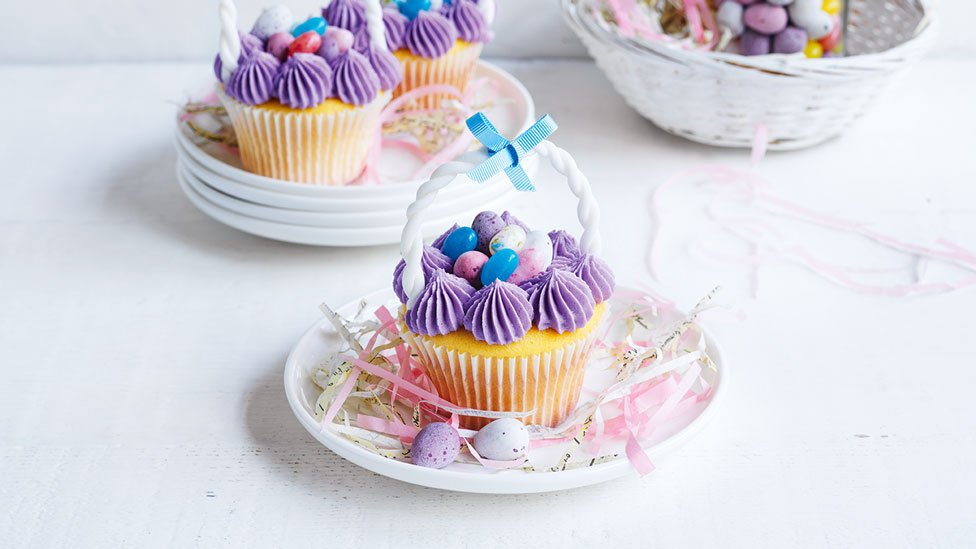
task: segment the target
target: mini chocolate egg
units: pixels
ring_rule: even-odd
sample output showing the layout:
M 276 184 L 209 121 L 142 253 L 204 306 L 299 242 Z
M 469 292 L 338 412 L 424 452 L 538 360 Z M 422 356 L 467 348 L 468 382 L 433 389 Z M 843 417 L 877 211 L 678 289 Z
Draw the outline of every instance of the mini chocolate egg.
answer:
M 321 17 L 311 17 L 295 27 L 292 31 L 293 36 L 297 37 L 306 32 L 313 31 L 320 35 L 323 35 L 327 27 L 327 23 L 325 19 Z
M 315 53 L 321 47 L 322 37 L 314 31 L 307 31 L 298 36 L 288 47 L 287 54 L 289 57 L 297 53 Z
M 325 36 L 331 36 L 336 43 L 338 47 L 339 54 L 346 53 L 352 45 L 354 41 L 354 36 L 350 31 L 333 26 L 329 26 L 325 32 Z
M 773 37 L 772 51 L 775 53 L 786 54 L 798 53 L 803 51 L 807 43 L 807 36 L 806 31 L 798 27 L 789 26 Z
M 251 29 L 251 33 L 262 40 L 267 40 L 273 35 L 277 33 L 288 33 L 292 26 L 294 21 L 292 13 L 288 7 L 283 5 L 278 5 L 263 10 Z
M 516 270 L 519 262 L 519 256 L 514 250 L 508 249 L 502 249 L 492 255 L 482 268 L 480 276 L 480 280 L 484 286 L 489 285 L 496 280 L 507 281 Z
M 821 7 L 822 10 L 831 15 L 837 15 L 841 10 L 841 0 L 824 0 Z
M 746 7 L 743 17 L 743 21 L 746 26 L 756 32 L 769 35 L 775 34 L 786 28 L 789 19 L 787 11 L 784 7 L 772 5 L 764 3 L 760 3 Z
M 478 244 L 477 249 L 487 255 L 491 255 L 489 245 L 491 240 L 506 224 L 502 218 L 494 212 L 488 211 L 482 211 L 473 220 L 471 225 L 478 237 Z
M 515 418 L 503 418 L 493 421 L 478 431 L 473 440 L 474 447 L 480 456 L 487 459 L 505 461 L 517 459 L 525 454 L 529 443 L 529 435 L 525 426 Z
M 455 262 L 453 268 L 453 274 L 466 280 L 476 287 L 480 287 L 480 275 L 484 266 L 489 260 L 488 256 L 476 250 L 472 250 L 462 254 Z
M 771 40 L 769 36 L 764 34 L 759 33 L 747 28 L 740 38 L 740 49 L 742 54 L 747 56 L 768 54 L 771 49 Z
M 530 231 L 526 237 L 525 244 L 519 252 L 519 265 L 507 281 L 517 285 L 546 270 L 553 261 L 553 244 L 551 239 L 545 231 Z
M 279 32 L 274 34 L 267 40 L 266 51 L 280 61 L 284 61 L 286 58 L 288 53 L 289 47 L 294 40 L 294 38 L 289 32 Z
M 745 28 L 742 20 L 744 8 L 738 2 L 730 1 L 725 1 L 718 9 L 716 15 L 717 21 L 722 28 L 727 30 L 731 33 L 732 37 L 739 37 Z
M 464 253 L 474 250 L 477 246 L 478 238 L 474 230 L 469 227 L 460 227 L 451 233 L 445 240 L 441 247 L 441 251 L 452 260 L 456 260 Z
M 459 455 L 461 443 L 459 435 L 456 429 L 447 423 L 438 422 L 429 424 L 422 429 L 414 439 L 410 450 L 411 460 L 416 465 L 438 469 L 446 467 Z
M 805 47 L 803 51 L 807 58 L 819 58 L 823 56 L 823 48 L 820 43 L 814 40 L 810 40 Z
M 511 249 L 517 252 L 521 249 L 525 242 L 526 236 L 526 232 L 519 225 L 511 224 L 505 226 L 493 236 L 489 243 L 489 250 L 492 255 L 502 249 Z
M 821 0 L 796 0 L 788 8 L 790 19 L 793 25 L 804 29 L 807 33 L 809 39 L 815 40 L 828 35 L 834 27 L 834 23 L 832 18 L 829 14 L 822 10 L 822 5 Z
M 831 16 L 834 22 L 834 26 L 830 33 L 818 40 L 822 46 L 825 52 L 833 51 L 840 42 L 842 35 L 841 27 L 839 19 L 837 16 Z
M 316 53 L 318 55 L 328 60 L 332 60 L 340 54 L 338 45 L 332 36 L 324 35 L 322 38 L 322 43 Z

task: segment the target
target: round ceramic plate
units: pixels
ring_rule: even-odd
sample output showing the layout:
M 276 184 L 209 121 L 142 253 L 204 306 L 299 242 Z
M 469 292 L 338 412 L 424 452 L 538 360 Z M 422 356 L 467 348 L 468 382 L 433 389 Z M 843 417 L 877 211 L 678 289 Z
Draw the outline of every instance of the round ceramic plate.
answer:
M 218 180 L 208 179 L 201 174 L 205 169 L 188 157 L 182 155 L 178 160 L 178 168 L 192 187 L 210 201 L 228 210 L 265 220 L 302 225 L 342 228 L 390 226 L 402 226 L 406 220 L 405 212 L 409 201 L 402 199 L 396 199 L 382 209 L 367 208 L 364 201 L 338 201 L 315 199 L 301 196 L 276 193 L 259 189 L 250 189 L 245 193 L 240 192 L 243 188 L 228 188 Z M 445 188 L 445 192 L 429 210 L 432 218 L 441 218 L 468 209 L 474 205 L 492 201 L 513 191 L 511 183 L 503 177 L 495 177 L 490 181 L 477 186 L 454 184 Z M 533 177 L 539 165 L 539 158 L 535 155 L 526 159 L 522 164 L 529 177 Z M 254 199 L 250 193 L 270 195 L 271 200 Z
M 322 444 L 349 461 L 378 474 L 413 484 L 454 491 L 482 493 L 530 493 L 562 490 L 594 484 L 636 473 L 629 461 L 624 456 L 602 464 L 559 472 L 527 473 L 519 469 L 493 470 L 477 465 L 454 463 L 443 469 L 426 468 L 380 456 L 362 448 L 348 439 L 329 430 L 323 431 L 313 415 L 314 405 L 321 391 L 311 380 L 311 375 L 327 355 L 340 349 L 342 341 L 328 321 L 323 319 L 308 330 L 293 348 L 287 359 L 284 372 L 285 393 L 293 412 L 304 427 Z M 705 331 L 705 340 L 709 354 L 718 370 L 704 369 L 702 376 L 713 388 L 710 397 L 698 405 L 697 415 L 677 419 L 659 428 L 643 447 L 653 461 L 659 461 L 677 446 L 697 433 L 714 414 L 728 387 L 728 366 L 716 341 Z M 337 310 L 340 315 L 351 319 L 363 301 L 367 311 L 383 305 L 395 307 L 399 303 L 390 288 L 372 293 Z M 537 450 L 543 452 L 560 451 L 562 445 Z M 529 458 L 534 458 L 536 450 L 532 450 Z
M 177 122 L 175 134 L 177 142 L 189 157 L 230 184 L 236 186 L 244 186 L 278 193 L 332 200 L 360 200 L 377 202 L 397 198 L 401 199 L 400 204 L 405 207 L 403 200 L 411 200 L 417 188 L 426 178 L 410 180 L 408 176 L 422 166 L 419 160 L 407 153 L 393 148 L 382 151 L 378 163 L 378 173 L 399 175 L 405 179 L 401 182 L 378 185 L 319 186 L 293 182 L 261 176 L 244 170 L 238 154 L 223 145 L 209 142 L 199 143 L 192 131 L 186 124 Z M 492 105 L 483 110 L 502 135 L 514 137 L 534 122 L 535 110 L 533 101 L 527 90 L 514 76 L 490 63 L 479 61 L 474 78 L 485 78 L 497 85 L 497 92 L 492 101 Z M 238 196 L 237 192 L 224 191 Z M 211 180 L 204 178 L 209 185 Z
M 396 243 L 400 241 L 402 225 L 392 225 L 373 227 L 348 227 L 344 228 L 311 226 L 271 221 L 239 213 L 225 208 L 209 200 L 192 187 L 182 170 L 176 169 L 177 178 L 181 188 L 190 201 L 203 213 L 219 222 L 244 232 L 279 241 L 310 245 L 344 247 L 369 246 Z M 473 218 L 476 214 L 486 209 L 499 210 L 514 192 L 518 191 L 512 190 L 491 201 L 479 204 L 472 204 L 465 209 L 454 212 L 449 217 L 426 219 L 421 229 L 426 237 L 436 236 L 459 219 Z M 458 180 L 460 184 L 476 185 L 469 181 Z

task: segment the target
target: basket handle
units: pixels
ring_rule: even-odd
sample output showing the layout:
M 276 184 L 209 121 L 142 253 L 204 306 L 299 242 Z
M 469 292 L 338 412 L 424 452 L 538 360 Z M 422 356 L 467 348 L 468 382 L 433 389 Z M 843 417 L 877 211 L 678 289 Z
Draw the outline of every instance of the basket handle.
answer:
M 389 51 L 385 37 L 385 27 L 383 24 L 382 15 L 383 11 L 379 0 L 365 0 L 365 14 L 366 24 L 371 44 L 380 51 Z
M 222 65 L 221 76 L 225 82 L 236 71 L 241 50 L 241 43 L 237 27 L 237 9 L 232 0 L 220 0 L 219 9 L 219 16 L 221 27 L 219 47 L 219 55 Z
M 427 209 L 436 198 L 438 192 L 462 174 L 466 174 L 488 158 L 487 150 L 481 149 L 460 156 L 436 169 L 430 179 L 418 188 L 415 201 L 407 207 L 407 221 L 401 234 L 400 249 L 405 265 L 402 275 L 403 288 L 408 298 L 407 309 L 412 307 L 425 285 L 421 262 L 424 245 L 422 230 L 422 221 Z M 592 194 L 591 187 L 587 178 L 579 169 L 574 159 L 568 152 L 552 143 L 544 140 L 525 156 L 531 155 L 535 152 L 548 159 L 555 171 L 564 176 L 571 191 L 578 199 L 577 216 L 582 227 L 581 250 L 588 254 L 600 254 L 601 240 L 599 230 L 600 214 L 598 205 Z

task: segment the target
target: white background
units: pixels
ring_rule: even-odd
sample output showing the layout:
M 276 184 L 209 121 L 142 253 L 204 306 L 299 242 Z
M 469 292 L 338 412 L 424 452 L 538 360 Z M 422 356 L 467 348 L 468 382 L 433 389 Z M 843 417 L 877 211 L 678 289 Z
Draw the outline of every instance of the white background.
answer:
M 215 0 L 102 0 L 98 1 L 48 0 L 43 2 L 5 2 L 0 19 L 0 62 L 27 63 L 37 62 L 198 60 L 211 59 L 215 54 L 219 30 Z M 485 57 L 585 57 L 585 50 L 562 21 L 558 0 L 499 0 L 498 39 L 486 48 Z M 976 20 L 976 3 L 969 0 L 942 0 L 943 30 L 941 39 L 932 54 L 938 56 L 967 56 L 976 53 L 976 43 L 973 39 L 973 24 Z M 248 29 L 263 7 L 274 4 L 272 0 L 241 0 L 236 2 L 239 10 L 240 27 Z M 297 17 L 314 12 L 321 3 L 315 0 L 299 0 L 287 3 Z
M 412 487 L 356 468 L 317 444 L 290 414 L 280 380 L 287 350 L 318 317 L 319 301 L 339 305 L 389 283 L 397 248 L 325 249 L 278 243 L 236 232 L 200 214 L 176 187 L 171 132 L 177 103 L 210 80 L 215 15 L 195 2 L 58 2 L 5 4 L 0 23 L 0 58 L 17 63 L 0 66 L 0 182 L 0 547 L 226 546 L 731 547 L 971 547 L 976 545 L 974 514 L 976 431 L 971 344 L 976 289 L 904 300 L 853 294 L 786 262 L 764 267 L 760 296 L 752 298 L 750 276 L 742 267 L 703 262 L 685 251 L 702 218 L 673 225 L 656 288 L 687 308 L 715 284 L 722 284 L 732 313 L 707 319 L 726 350 L 734 375 L 726 403 L 712 424 L 644 479 L 630 478 L 569 492 L 528 496 L 475 496 Z M 873 222 L 872 226 L 930 244 L 939 236 L 976 249 L 976 103 L 976 57 L 967 31 L 975 20 L 971 2 L 951 0 L 940 49 L 891 89 L 847 135 L 810 150 L 768 155 L 758 169 L 776 192 L 810 207 Z M 653 230 L 647 205 L 651 191 L 678 171 L 711 162 L 745 168 L 747 153 L 697 146 L 659 131 L 628 108 L 589 60 L 502 60 L 561 126 L 552 140 L 573 153 L 603 207 L 604 254 L 624 285 L 649 281 L 644 254 Z M 554 10 L 532 1 L 534 16 L 508 24 L 494 55 L 580 54 Z M 574 227 L 573 205 L 563 183 L 547 172 L 536 177 L 540 192 L 512 205 L 522 218 L 536 227 Z M 864 242 L 835 236 L 809 242 L 818 251 L 876 264 L 901 264 L 901 259 Z M 669 199 L 690 214 L 701 196 L 686 185 Z M 518 31 L 546 49 L 518 49 Z M 57 64 L 73 60 L 119 60 L 144 62 Z M 245 18 L 256 14 L 257 2 L 241 8 Z

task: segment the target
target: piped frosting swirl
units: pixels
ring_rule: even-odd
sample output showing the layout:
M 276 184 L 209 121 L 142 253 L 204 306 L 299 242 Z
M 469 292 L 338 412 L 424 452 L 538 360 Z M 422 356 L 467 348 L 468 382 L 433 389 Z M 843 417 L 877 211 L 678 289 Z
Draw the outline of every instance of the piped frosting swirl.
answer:
M 424 276 L 425 284 L 429 281 L 432 273 L 437 270 L 446 270 L 452 268 L 453 263 L 449 257 L 442 253 L 439 249 L 429 245 L 425 245 L 421 257 L 421 265 Z M 393 285 L 394 291 L 402 303 L 407 303 L 408 299 L 403 288 L 402 281 L 403 271 L 405 267 L 405 261 L 401 259 L 395 268 L 394 273 Z
M 330 61 L 334 74 L 334 95 L 345 103 L 353 105 L 364 105 L 374 100 L 380 91 L 380 79 L 368 59 L 354 49 L 350 49 L 346 53 L 342 54 Z
M 420 11 L 415 19 L 408 24 L 404 41 L 405 46 L 415 55 L 430 59 L 438 58 L 445 54 L 453 47 L 457 37 L 457 31 L 453 24 L 441 14 L 429 11 Z
M 490 27 L 474 2 L 470 0 L 453 0 L 451 4 L 445 7 L 444 14 L 455 26 L 459 39 L 468 42 L 488 42 L 490 34 Z
M 369 44 L 364 54 L 374 70 L 378 78 L 380 89 L 387 90 L 394 90 L 403 78 L 403 67 L 396 58 L 390 51 L 377 46 L 373 44 Z
M 414 333 L 428 336 L 443 335 L 456 331 L 463 324 L 465 309 L 476 291 L 466 280 L 442 270 L 435 270 L 412 308 L 407 311 L 404 318 L 407 328 Z
M 568 271 L 578 276 L 589 288 L 596 303 L 607 301 L 612 295 L 615 287 L 615 278 L 611 269 L 604 261 L 597 257 L 589 254 L 584 254 L 569 265 Z
M 227 95 L 246 104 L 255 105 L 267 102 L 273 95 L 275 76 L 280 64 L 276 57 L 259 50 L 251 53 L 239 64 L 238 68 L 230 77 L 225 88 Z
M 476 339 L 492 345 L 505 345 L 521 339 L 532 326 L 532 310 L 528 300 L 528 294 L 516 285 L 497 280 L 475 292 L 468 304 L 468 308 L 464 318 L 464 326 Z
M 585 326 L 593 314 L 596 303 L 590 290 L 584 281 L 571 272 L 558 269 L 551 269 L 541 274 L 528 292 L 528 299 L 533 311 L 533 320 L 539 330 L 553 329 L 558 333 L 572 332 Z
M 360 2 L 353 0 L 335 0 L 326 8 L 322 9 L 322 17 L 325 18 L 329 25 L 333 25 L 343 29 L 352 30 L 358 28 L 365 20 L 365 6 Z
M 241 50 L 238 59 L 239 66 L 253 51 L 264 51 L 264 43 L 257 37 L 249 33 L 238 31 L 241 42 Z M 222 68 L 223 64 L 219 54 L 215 58 L 213 69 L 217 80 L 224 83 L 222 76 Z
M 575 238 L 563 230 L 555 230 L 548 233 L 553 245 L 553 254 L 554 260 L 558 257 L 562 257 L 574 259 L 581 255 L 581 251 Z
M 296 53 L 284 62 L 277 74 L 274 86 L 276 94 L 282 104 L 298 109 L 310 108 L 319 104 L 329 97 L 332 86 L 332 70 L 323 58 L 311 53 Z

